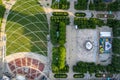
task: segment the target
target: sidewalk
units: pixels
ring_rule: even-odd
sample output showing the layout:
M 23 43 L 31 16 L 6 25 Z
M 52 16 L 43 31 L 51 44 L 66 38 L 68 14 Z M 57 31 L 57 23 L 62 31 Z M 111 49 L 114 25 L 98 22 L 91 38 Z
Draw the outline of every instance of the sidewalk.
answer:
M 2 22 L 1 27 L 0 40 L 0 76 L 1 78 L 3 71 L 4 73 L 4 64 L 6 53 L 6 39 L 5 28 L 8 15 L 10 10 L 15 3 L 15 1 L 11 0 L 7 2 L 4 0 L 2 0 L 3 4 L 4 4 L 6 9 Z

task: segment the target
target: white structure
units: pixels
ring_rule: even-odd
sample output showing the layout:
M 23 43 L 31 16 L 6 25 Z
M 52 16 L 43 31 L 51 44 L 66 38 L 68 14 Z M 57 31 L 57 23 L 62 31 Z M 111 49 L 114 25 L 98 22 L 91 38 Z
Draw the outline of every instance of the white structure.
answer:
M 16 80 L 26 80 L 25 76 L 19 75 L 17 75 L 16 78 Z
M 111 32 L 100 32 L 100 37 L 111 37 Z
M 78 25 L 75 25 L 75 29 L 78 29 Z
M 2 79 L 3 80 L 11 80 L 6 76 L 4 75 Z
M 112 46 L 110 42 L 105 42 L 105 50 L 110 50 Z
M 87 50 L 91 50 L 93 46 L 91 42 L 89 41 L 87 41 L 85 45 L 85 46 Z

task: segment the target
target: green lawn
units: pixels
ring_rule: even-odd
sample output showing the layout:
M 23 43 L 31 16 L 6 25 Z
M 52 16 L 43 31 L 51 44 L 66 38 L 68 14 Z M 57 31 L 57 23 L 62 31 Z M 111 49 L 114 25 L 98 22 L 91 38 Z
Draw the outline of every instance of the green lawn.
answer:
M 2 0 L 0 0 L 0 4 L 2 4 Z
M 38 53 L 43 55 L 47 55 L 47 42 L 48 26 L 47 19 L 43 9 L 38 3 L 37 0 L 17 0 L 16 4 L 15 4 L 11 10 L 10 14 L 9 14 L 6 27 L 7 41 L 7 55 L 14 53 L 21 52 L 33 52 Z

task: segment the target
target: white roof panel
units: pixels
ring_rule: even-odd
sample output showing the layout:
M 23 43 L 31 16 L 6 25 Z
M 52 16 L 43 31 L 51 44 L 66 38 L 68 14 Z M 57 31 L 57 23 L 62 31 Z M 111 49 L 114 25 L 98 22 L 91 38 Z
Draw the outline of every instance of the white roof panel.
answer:
M 100 32 L 100 37 L 111 37 L 111 32 Z

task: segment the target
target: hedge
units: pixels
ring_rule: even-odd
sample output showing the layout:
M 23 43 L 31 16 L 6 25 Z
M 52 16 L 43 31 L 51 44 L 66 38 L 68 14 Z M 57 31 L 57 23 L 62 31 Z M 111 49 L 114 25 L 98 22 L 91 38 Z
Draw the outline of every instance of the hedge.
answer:
M 114 15 L 113 14 L 97 14 L 96 16 L 99 18 L 105 18 L 105 15 L 106 15 L 107 18 L 114 18 Z

